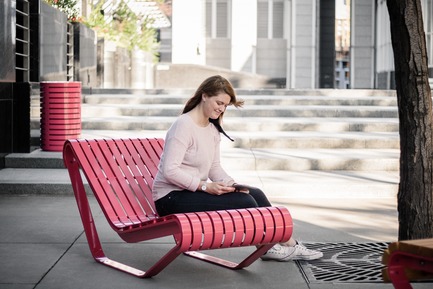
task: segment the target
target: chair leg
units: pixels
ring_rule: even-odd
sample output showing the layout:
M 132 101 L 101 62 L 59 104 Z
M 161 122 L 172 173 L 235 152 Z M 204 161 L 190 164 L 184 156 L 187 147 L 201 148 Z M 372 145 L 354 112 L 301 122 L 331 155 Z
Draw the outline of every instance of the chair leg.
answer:
M 395 289 L 412 289 L 412 287 L 409 281 L 406 276 L 405 271 L 403 266 L 392 266 L 388 267 L 388 274 Z
M 141 278 L 151 277 L 157 274 L 182 253 L 181 249 L 179 245 L 177 245 L 173 248 L 155 264 L 146 271 L 140 270 L 106 257 L 101 244 L 95 224 L 89 203 L 78 167 L 78 163 L 71 158 L 67 158 L 68 162 L 67 166 L 69 172 L 74 193 L 83 225 L 90 251 L 94 259 L 98 262 L 105 265 Z
M 151 267 L 147 271 L 143 271 L 135 268 L 113 260 L 106 257 L 100 258 L 94 258 L 102 264 L 124 272 L 140 278 L 149 278 L 156 275 L 160 272 L 175 259 L 181 254 L 178 246 L 175 246 L 163 257 Z
M 145 276 L 146 272 L 143 271 L 124 264 L 113 260 L 106 257 L 101 257 L 103 258 L 95 258 L 96 260 L 102 264 L 113 268 L 130 274 L 141 278 Z
M 271 248 L 272 248 L 274 244 L 265 244 L 267 245 L 262 245 L 258 247 L 255 251 L 239 263 L 235 263 L 230 261 L 199 252 L 195 251 L 189 251 L 184 253 L 185 255 L 204 261 L 211 263 L 231 269 L 240 269 L 246 267 L 250 265 L 264 254 Z
M 420 255 L 415 255 L 411 253 L 398 251 L 392 253 L 390 258 L 388 262 L 388 275 L 391 281 L 396 289 L 412 289 L 410 282 L 410 280 L 418 280 L 425 279 L 433 273 L 433 261 L 431 257 L 424 256 Z
M 80 215 L 86 236 L 88 243 L 92 256 L 96 259 L 105 258 L 105 255 L 103 251 L 95 225 L 88 199 L 85 190 L 77 162 L 70 158 L 67 158 L 68 162 L 67 166 L 71 181 L 75 197 Z

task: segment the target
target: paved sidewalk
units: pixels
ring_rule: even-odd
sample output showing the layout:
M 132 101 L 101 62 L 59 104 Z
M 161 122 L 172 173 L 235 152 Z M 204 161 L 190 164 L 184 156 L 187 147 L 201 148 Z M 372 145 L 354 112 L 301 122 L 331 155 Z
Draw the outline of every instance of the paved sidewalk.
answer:
M 47 169 L 40 174 L 34 169 L 4 169 L 2 176 L 10 182 L 25 185 L 25 180 L 30 179 L 29 186 L 33 186 L 33 193 L 14 192 L 10 195 L 0 190 L 0 215 L 2 222 L 0 226 L 0 289 L 46 289 L 153 288 L 222 288 L 245 288 L 342 289 L 393 288 L 392 284 L 386 284 L 380 281 L 369 282 L 315 281 L 307 278 L 299 265 L 293 261 L 284 263 L 257 261 L 245 269 L 233 271 L 181 255 L 156 276 L 150 279 L 140 279 L 98 264 L 92 258 L 83 231 L 75 200 L 71 193 L 60 190 L 56 187 L 56 181 L 66 185 L 67 171 Z M 294 237 L 309 245 L 322 242 L 332 244 L 336 243 L 359 244 L 391 242 L 397 240 L 396 186 L 399 180 L 395 172 L 305 171 L 254 171 L 230 170 L 230 174 L 238 181 L 262 187 L 274 204 L 288 206 L 294 220 Z M 171 237 L 135 244 L 125 244 L 109 226 L 92 196 L 91 202 L 97 228 L 106 254 L 116 260 L 145 270 L 167 252 L 172 243 Z M 252 251 L 250 247 L 215 251 L 227 259 L 238 260 L 247 253 Z M 35 178 L 49 185 L 47 194 L 35 194 L 37 184 Z M 433 283 L 417 283 L 412 286 L 416 289 L 433 288 Z M 226 155 L 224 150 L 224 161 L 230 161 L 231 154 Z M 380 261 L 378 256 L 377 261 L 379 271 Z M 351 194 L 344 194 L 350 188 Z M 43 174 L 48 180 L 42 179 Z M 2 188 L 7 188 L 6 182 Z
M 74 197 L 62 195 L 49 196 L 44 195 L 0 195 L 0 215 L 2 220 L 0 242 L 0 289 L 27 289 L 112 288 L 278 288 L 350 288 L 393 288 L 391 284 L 375 283 L 342 283 L 336 282 L 308 283 L 295 262 L 284 263 L 257 261 L 245 269 L 237 271 L 229 270 L 184 256 L 179 257 L 158 275 L 150 279 L 140 279 L 98 264 L 91 257 L 85 238 Z M 391 197 L 381 198 L 359 198 L 341 199 L 329 198 L 317 199 L 309 198 L 273 200 L 275 204 L 287 205 L 290 209 L 294 219 L 295 226 L 294 235 L 304 242 L 358 242 L 396 241 L 397 227 L 395 198 Z M 96 223 L 107 255 L 124 262 L 143 269 L 155 262 L 170 247 L 171 239 L 166 238 L 135 244 L 125 244 L 109 227 L 92 197 L 91 203 L 94 210 Z M 241 258 L 250 248 L 238 248 L 217 252 L 228 258 Z M 417 283 L 414 288 L 432 288 L 432 283 Z

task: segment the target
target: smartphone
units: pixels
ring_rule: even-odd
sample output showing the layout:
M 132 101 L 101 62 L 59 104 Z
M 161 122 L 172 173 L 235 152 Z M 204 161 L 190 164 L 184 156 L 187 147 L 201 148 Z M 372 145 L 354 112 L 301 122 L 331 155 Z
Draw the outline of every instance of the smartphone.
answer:
M 249 193 L 249 188 L 247 186 L 239 184 L 236 184 L 232 186 L 235 188 L 235 192 Z

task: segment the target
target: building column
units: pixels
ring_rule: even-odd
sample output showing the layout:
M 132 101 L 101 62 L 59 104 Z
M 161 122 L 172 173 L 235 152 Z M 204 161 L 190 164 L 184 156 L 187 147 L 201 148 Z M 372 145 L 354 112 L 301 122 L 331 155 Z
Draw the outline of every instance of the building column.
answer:
M 257 42 L 257 1 L 245 0 L 232 0 L 231 29 L 232 33 L 231 37 L 232 41 L 231 48 L 231 69 L 234 71 L 254 73 L 255 54 Z
M 173 14 L 172 17 L 172 64 L 205 64 L 206 57 L 205 36 L 205 1 L 201 0 L 188 0 L 187 4 L 181 0 L 173 0 L 172 7 Z
M 350 74 L 351 78 L 350 80 L 351 88 L 356 88 L 371 89 L 375 87 L 374 83 L 375 67 L 375 17 L 376 13 L 375 9 L 375 0 L 351 0 L 351 37 L 350 64 L 351 70 Z
M 291 14 L 285 16 L 290 19 L 290 35 L 287 36 L 288 41 L 287 64 L 287 88 L 315 88 L 317 82 L 316 77 L 317 65 L 316 61 L 317 55 L 317 22 L 317 0 L 304 0 L 300 1 L 294 0 L 290 0 L 286 12 Z

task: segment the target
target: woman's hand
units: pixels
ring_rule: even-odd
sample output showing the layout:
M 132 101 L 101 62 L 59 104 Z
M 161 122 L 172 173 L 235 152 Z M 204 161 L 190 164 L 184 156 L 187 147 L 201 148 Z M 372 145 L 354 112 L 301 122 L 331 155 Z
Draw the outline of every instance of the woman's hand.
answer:
M 248 186 L 235 183 L 232 185 L 235 189 L 234 192 L 248 193 L 247 194 L 249 193 L 249 189 Z
M 227 186 L 225 183 L 221 182 L 211 182 L 206 184 L 206 192 L 213 195 L 220 195 L 233 192 L 235 191 L 235 188 L 231 186 Z

